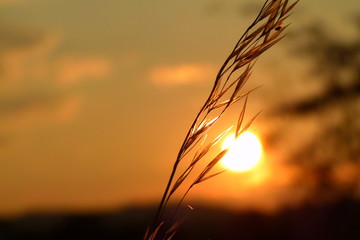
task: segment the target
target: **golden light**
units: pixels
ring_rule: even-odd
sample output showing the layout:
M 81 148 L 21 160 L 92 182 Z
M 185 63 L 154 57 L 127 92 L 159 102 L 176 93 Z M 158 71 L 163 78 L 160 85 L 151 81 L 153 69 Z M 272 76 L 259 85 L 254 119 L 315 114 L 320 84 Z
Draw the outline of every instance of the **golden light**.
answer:
M 258 137 L 254 134 L 246 131 L 240 135 L 236 140 L 235 138 L 235 134 L 230 135 L 224 142 L 222 146 L 223 150 L 229 148 L 228 152 L 222 159 L 222 164 L 227 168 L 231 170 L 238 171 L 244 171 L 249 170 L 254 167 L 259 161 L 261 157 L 262 153 L 262 146 L 260 141 Z

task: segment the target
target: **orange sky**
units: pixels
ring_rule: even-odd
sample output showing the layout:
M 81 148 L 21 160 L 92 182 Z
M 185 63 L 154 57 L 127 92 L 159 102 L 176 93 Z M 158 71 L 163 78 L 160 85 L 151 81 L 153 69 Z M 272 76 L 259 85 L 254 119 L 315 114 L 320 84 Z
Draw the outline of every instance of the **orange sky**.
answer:
M 260 6 L 263 1 L 200 1 L 180 0 L 174 1 L 156 0 L 152 1 L 112 0 L 101 1 L 91 0 L 58 1 L 52 0 L 0 0 L 0 203 L 0 216 L 23 213 L 27 211 L 62 210 L 74 211 L 94 209 L 107 209 L 158 200 L 167 180 L 173 161 L 192 120 L 209 93 L 216 73 L 225 58 Z M 240 174 L 231 173 L 205 184 L 193 196 L 235 206 L 239 208 L 259 206 L 271 210 L 280 206 L 293 204 L 305 197 L 307 189 L 294 190 L 290 187 L 303 171 L 282 164 L 281 159 L 295 145 L 291 143 L 277 149 L 266 149 L 265 158 L 259 170 Z M 274 48 L 260 60 L 248 87 L 263 85 L 250 99 L 248 115 L 270 108 L 285 98 L 290 86 L 297 95 L 308 94 L 301 86 L 280 81 L 291 77 L 295 83 L 306 70 L 306 63 L 290 57 L 287 51 L 291 40 L 287 39 Z M 291 20 L 292 24 L 288 31 L 295 31 L 310 22 L 325 22 L 334 27 L 334 31 L 343 31 L 351 36 L 351 27 L 343 27 L 350 13 L 360 12 L 360 2 L 351 0 L 338 1 L 334 0 L 320 1 L 302 0 Z M 277 122 L 271 123 L 265 118 L 260 118 L 251 128 L 261 137 Z M 297 141 L 301 143 L 317 132 L 308 118 L 307 133 L 303 132 Z M 294 125 L 292 129 L 301 131 L 301 126 Z M 284 88 L 278 89 L 279 81 Z

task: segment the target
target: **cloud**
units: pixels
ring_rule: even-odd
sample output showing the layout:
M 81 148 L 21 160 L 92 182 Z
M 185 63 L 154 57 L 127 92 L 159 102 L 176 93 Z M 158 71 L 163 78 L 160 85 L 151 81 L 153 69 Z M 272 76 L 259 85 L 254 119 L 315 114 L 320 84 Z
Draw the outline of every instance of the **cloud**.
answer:
M 157 86 L 170 86 L 183 85 L 202 82 L 207 81 L 210 79 L 214 78 L 216 73 L 216 69 L 212 65 L 208 64 L 181 64 L 183 65 L 165 66 L 160 66 L 156 67 L 149 72 L 148 75 L 150 82 Z
M 68 56 L 59 60 L 56 66 L 56 81 L 61 84 L 67 85 L 74 84 L 87 79 L 101 79 L 109 74 L 111 70 L 112 66 L 109 60 L 104 58 L 88 57 L 90 58 L 80 57 Z
M 46 35 L 42 35 L 19 33 L 12 31 L 0 31 L 0 33 L 8 34 L 7 38 L 0 38 L 1 49 L 0 62 L 0 75 L 3 80 L 1 85 L 13 85 L 31 81 L 34 82 L 47 82 L 47 84 L 52 81 L 56 84 L 69 86 L 80 82 L 86 80 L 100 79 L 110 74 L 112 67 L 111 61 L 103 57 L 95 56 L 84 56 L 72 53 L 57 53 L 63 39 L 60 33 L 50 33 Z
M 64 99 L 59 103 L 57 104 L 57 108 L 52 112 L 53 113 L 49 116 L 53 118 L 53 121 L 59 122 L 61 123 L 70 121 L 75 118 L 79 111 L 83 102 L 81 97 L 73 95 L 68 97 Z
M 4 109 L 0 109 L 2 117 L 0 120 L 0 128 L 4 131 L 10 131 L 22 129 L 29 127 L 34 127 L 43 126 L 56 123 L 56 124 L 68 122 L 75 118 L 81 106 L 83 101 L 81 97 L 75 95 L 71 95 L 60 99 L 54 98 L 47 98 L 47 100 L 32 99 L 28 99 L 22 103 L 19 103 L 17 107 L 13 108 Z
M 1 116 L 0 123 L 0 129 L 9 132 L 30 127 L 40 127 L 44 124 L 57 124 L 67 122 L 75 118 L 78 112 L 83 104 L 85 97 L 80 88 L 74 88 L 73 86 L 88 80 L 102 79 L 106 76 L 111 73 L 112 67 L 111 61 L 107 58 L 89 54 L 85 55 L 72 52 L 61 52 L 60 48 L 64 38 L 62 33 L 37 33 L 33 31 L 30 32 L 22 29 L 16 29 L 0 26 L 0 112 Z
M 47 79 L 51 69 L 51 61 L 50 57 L 51 55 L 59 45 L 61 39 L 60 34 L 55 33 L 42 36 L 36 36 L 28 35 L 18 36 L 16 33 L 12 36 L 8 36 L 8 39 L 3 39 L 0 43 L 4 44 L 0 58 L 1 76 L 4 81 L 2 83 L 13 85 L 17 83 L 32 80 L 42 80 Z M 7 43 L 10 41 L 15 42 L 15 44 Z M 16 44 L 16 40 L 21 43 Z

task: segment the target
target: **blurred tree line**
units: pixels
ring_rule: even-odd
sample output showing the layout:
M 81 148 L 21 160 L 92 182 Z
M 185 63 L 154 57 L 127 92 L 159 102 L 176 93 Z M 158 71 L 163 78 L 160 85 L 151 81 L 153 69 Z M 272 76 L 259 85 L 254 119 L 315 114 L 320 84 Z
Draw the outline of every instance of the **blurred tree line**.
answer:
M 360 197 L 360 94 L 360 17 L 355 20 L 356 35 L 351 40 L 347 39 L 341 40 L 341 36 L 326 32 L 327 28 L 319 24 L 306 28 L 306 33 L 296 34 L 306 36 L 295 53 L 310 62 L 313 67 L 310 72 L 321 85 L 321 90 L 316 94 L 303 99 L 281 105 L 274 114 L 290 116 L 290 121 L 301 121 L 303 117 L 308 116 L 315 117 L 320 133 L 304 146 L 300 146 L 296 152 L 290 156 L 289 162 L 301 166 L 314 183 L 315 187 L 310 197 L 313 199 L 324 200 L 343 198 L 354 199 Z M 303 83 L 306 88 L 306 78 Z

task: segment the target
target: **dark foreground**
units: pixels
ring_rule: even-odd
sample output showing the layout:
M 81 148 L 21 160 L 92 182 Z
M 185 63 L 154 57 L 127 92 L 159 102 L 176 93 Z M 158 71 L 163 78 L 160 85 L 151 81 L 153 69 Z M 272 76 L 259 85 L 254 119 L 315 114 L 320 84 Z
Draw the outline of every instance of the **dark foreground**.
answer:
M 190 240 L 194 239 L 201 240 L 269 240 L 273 239 L 280 240 L 360 240 L 360 202 L 349 200 L 343 200 L 335 203 L 315 206 L 310 204 L 296 209 L 287 209 L 275 215 L 264 215 L 254 212 L 236 213 L 209 207 L 205 208 L 197 207 L 191 216 L 176 235 L 175 240 Z M 141 239 L 147 224 L 153 213 L 153 207 L 147 208 L 130 208 L 119 211 L 104 213 L 84 215 L 59 214 L 30 214 L 17 219 L 8 220 L 0 219 L 0 240 L 35 239 L 41 240 L 50 239 L 103 239 L 132 240 Z

